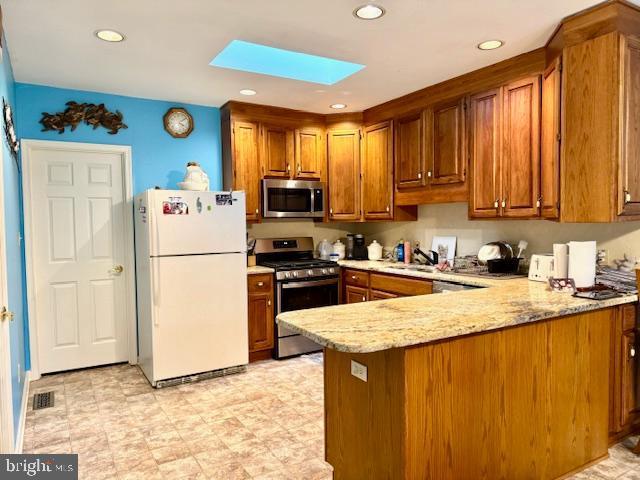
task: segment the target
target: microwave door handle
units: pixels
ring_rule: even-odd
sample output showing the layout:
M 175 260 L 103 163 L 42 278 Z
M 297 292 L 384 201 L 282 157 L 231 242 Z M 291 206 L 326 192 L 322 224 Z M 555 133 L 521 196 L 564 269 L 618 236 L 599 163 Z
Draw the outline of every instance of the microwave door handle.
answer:
M 311 212 L 309 213 L 313 214 L 315 211 L 315 190 L 314 188 L 310 188 L 310 193 L 311 197 L 310 202 Z
M 308 281 L 285 283 L 280 286 L 283 289 L 290 289 L 310 287 L 331 285 L 335 285 L 339 283 L 337 278 L 335 279 L 329 279 L 318 281 Z

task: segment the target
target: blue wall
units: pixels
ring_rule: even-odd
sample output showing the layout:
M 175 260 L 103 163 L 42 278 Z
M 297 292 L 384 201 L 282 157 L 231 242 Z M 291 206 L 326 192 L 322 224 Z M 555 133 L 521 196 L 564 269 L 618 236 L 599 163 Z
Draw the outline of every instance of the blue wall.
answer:
M 28 360 L 29 356 L 27 335 L 28 325 L 26 314 L 26 303 L 23 246 L 21 241 L 22 231 L 21 178 L 16 163 L 8 150 L 3 131 L 0 131 L 2 146 L 3 171 L 4 179 L 4 210 L 6 250 L 7 263 L 8 307 L 15 315 L 14 320 L 10 325 L 10 345 L 12 376 L 12 391 L 15 434 L 17 435 L 20 418 L 20 412 L 25 376 L 25 371 L 29 369 Z M 2 65 L 0 72 L 0 94 L 12 106 L 14 113 L 14 122 L 17 118 L 14 79 L 8 50 L 4 41 Z
M 187 161 L 198 161 L 209 176 L 212 190 L 222 188 L 220 125 L 220 113 L 218 108 L 182 104 L 99 93 L 17 83 L 16 88 L 19 135 L 20 139 L 34 139 L 128 145 L 132 146 L 134 189 L 134 194 L 156 186 L 164 188 L 177 188 L 177 182 L 182 181 Z M 120 130 L 116 135 L 110 135 L 102 126 L 95 130 L 81 123 L 74 132 L 67 130 L 62 135 L 54 131 L 42 132 L 39 122 L 42 112 L 55 113 L 66 109 L 65 103 L 71 100 L 79 102 L 102 103 L 111 111 L 120 110 L 129 129 Z M 164 129 L 162 119 L 167 110 L 174 106 L 184 106 L 194 118 L 194 130 L 186 139 L 174 139 Z

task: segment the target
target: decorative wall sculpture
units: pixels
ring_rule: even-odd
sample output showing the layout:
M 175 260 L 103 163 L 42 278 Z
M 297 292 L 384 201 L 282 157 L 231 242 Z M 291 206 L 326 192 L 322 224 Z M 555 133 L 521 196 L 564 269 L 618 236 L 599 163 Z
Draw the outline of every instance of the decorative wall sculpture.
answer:
M 43 126 L 42 131 L 54 130 L 62 134 L 68 126 L 73 132 L 81 122 L 91 126 L 95 129 L 101 126 L 109 130 L 109 134 L 117 134 L 120 129 L 129 127 L 123 123 L 123 115 L 117 109 L 115 113 L 109 111 L 104 104 L 78 103 L 74 101 L 70 101 L 66 103 L 67 107 L 64 111 L 53 114 L 43 112 L 40 122 Z

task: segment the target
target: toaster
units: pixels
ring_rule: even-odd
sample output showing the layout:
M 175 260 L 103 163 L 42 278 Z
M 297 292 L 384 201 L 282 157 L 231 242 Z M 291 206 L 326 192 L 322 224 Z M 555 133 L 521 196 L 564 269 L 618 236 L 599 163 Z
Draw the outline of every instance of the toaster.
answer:
M 531 257 L 528 278 L 532 281 L 547 282 L 549 278 L 554 277 L 554 256 L 551 254 L 533 254 Z

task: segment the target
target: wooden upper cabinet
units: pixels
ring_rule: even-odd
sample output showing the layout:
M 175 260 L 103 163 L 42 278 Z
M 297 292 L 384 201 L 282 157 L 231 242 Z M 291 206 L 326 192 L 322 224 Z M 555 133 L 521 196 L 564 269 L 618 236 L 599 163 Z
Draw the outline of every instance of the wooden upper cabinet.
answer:
M 559 215 L 560 161 L 561 131 L 561 122 L 562 62 L 559 56 L 544 72 L 542 80 L 541 135 L 541 199 L 540 214 L 543 218 L 552 219 L 557 219 Z
M 420 187 L 425 185 L 425 158 L 423 150 L 423 126 L 424 124 L 422 112 L 417 112 L 409 115 L 395 119 L 395 172 L 396 186 L 398 190 L 410 188 Z
M 261 124 L 261 159 L 263 176 L 273 178 L 289 178 L 291 175 L 291 168 L 294 161 L 294 131 L 288 128 L 274 125 Z
M 465 125 L 466 100 L 462 98 L 439 103 L 427 109 L 426 114 L 426 126 L 425 153 L 427 169 L 427 180 L 430 185 L 445 185 L 465 182 L 467 159 Z
M 618 202 L 618 215 L 640 215 L 640 39 L 621 36 L 623 106 L 622 119 L 622 148 L 620 162 Z
M 503 148 L 501 164 L 501 182 L 502 186 L 501 201 L 502 215 L 506 217 L 534 217 L 538 215 L 540 196 L 540 76 L 535 76 L 508 84 L 503 89 L 503 112 L 502 116 Z
M 320 180 L 322 172 L 322 167 L 324 160 L 324 152 L 323 133 L 321 129 L 317 128 L 304 128 L 295 130 L 295 168 L 293 178 L 301 179 Z
M 474 218 L 489 218 L 496 217 L 501 213 L 500 198 L 501 188 L 500 179 L 501 139 L 501 118 L 502 102 L 501 89 L 495 89 L 472 96 L 470 100 L 469 145 L 471 180 L 469 206 L 469 217 Z
M 260 188 L 261 172 L 259 158 L 259 127 L 257 123 L 245 121 L 233 120 L 232 125 L 233 176 L 233 189 L 238 190 L 244 190 L 246 198 L 246 218 L 251 221 L 260 219 Z
M 378 220 L 393 219 L 393 128 L 391 120 L 372 125 L 364 128 L 364 141 L 362 167 L 362 190 L 363 216 L 365 220 Z
M 361 218 L 360 199 L 360 129 L 330 131 L 327 135 L 328 149 L 328 194 L 329 220 L 357 221 Z

